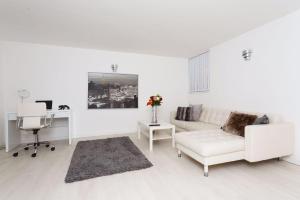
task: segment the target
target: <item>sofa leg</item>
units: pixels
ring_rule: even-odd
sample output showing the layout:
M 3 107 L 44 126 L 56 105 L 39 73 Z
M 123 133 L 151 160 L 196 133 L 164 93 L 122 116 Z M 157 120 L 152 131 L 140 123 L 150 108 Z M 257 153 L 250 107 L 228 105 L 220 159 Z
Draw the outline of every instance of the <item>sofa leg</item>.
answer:
M 279 157 L 278 156 L 277 161 L 281 161 L 281 157 Z
M 208 177 L 208 165 L 204 165 L 204 176 L 207 177 Z
M 179 148 L 177 153 L 179 158 L 181 157 L 181 149 L 180 151 Z

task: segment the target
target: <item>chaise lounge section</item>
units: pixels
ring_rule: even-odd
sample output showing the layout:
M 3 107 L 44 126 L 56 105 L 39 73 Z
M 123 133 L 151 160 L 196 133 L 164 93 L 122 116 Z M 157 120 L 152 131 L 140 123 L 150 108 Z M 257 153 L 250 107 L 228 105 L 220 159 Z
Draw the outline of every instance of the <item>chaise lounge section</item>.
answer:
M 245 159 L 249 162 L 254 162 L 287 156 L 292 154 L 294 149 L 294 129 L 293 124 L 287 122 L 283 122 L 278 115 L 269 115 L 270 124 L 260 125 L 249 125 L 245 127 L 245 133 L 244 137 L 225 132 L 221 128 L 226 122 L 231 112 L 234 111 L 213 108 L 203 107 L 203 108 L 199 121 L 185 121 L 175 120 L 176 112 L 171 112 L 171 123 L 175 125 L 177 132 L 175 136 L 176 147 L 178 151 L 178 155 L 180 158 L 182 152 L 196 160 L 204 165 L 204 175 L 208 177 L 208 167 L 212 165 Z M 262 114 L 254 113 L 258 116 L 262 116 Z

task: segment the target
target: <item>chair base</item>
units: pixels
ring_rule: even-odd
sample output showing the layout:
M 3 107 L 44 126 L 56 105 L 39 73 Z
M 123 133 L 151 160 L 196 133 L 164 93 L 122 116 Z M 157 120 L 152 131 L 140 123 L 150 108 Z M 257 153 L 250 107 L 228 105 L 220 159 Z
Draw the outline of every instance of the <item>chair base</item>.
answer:
M 38 150 L 41 145 L 45 145 L 45 147 L 49 148 L 50 146 L 50 150 L 53 151 L 55 150 L 55 146 L 50 143 L 49 141 L 45 141 L 41 142 L 39 140 L 38 134 L 38 130 L 33 130 L 33 134 L 35 138 L 35 142 L 31 143 L 29 143 L 25 146 L 20 149 L 14 153 L 13 152 L 13 157 L 17 157 L 18 156 L 20 151 L 24 150 L 26 151 L 30 149 L 32 146 L 34 151 L 31 155 L 31 157 L 36 157 L 38 152 Z
M 46 141 L 42 142 L 36 143 L 30 143 L 20 149 L 14 153 L 13 154 L 14 157 L 18 157 L 19 153 L 20 152 L 24 150 L 27 151 L 31 148 L 33 148 L 33 154 L 32 152 L 31 157 L 36 157 L 39 149 L 41 145 L 45 145 L 46 148 L 49 148 L 51 146 L 50 150 L 53 151 L 55 150 L 55 146 L 50 144 L 50 142 Z

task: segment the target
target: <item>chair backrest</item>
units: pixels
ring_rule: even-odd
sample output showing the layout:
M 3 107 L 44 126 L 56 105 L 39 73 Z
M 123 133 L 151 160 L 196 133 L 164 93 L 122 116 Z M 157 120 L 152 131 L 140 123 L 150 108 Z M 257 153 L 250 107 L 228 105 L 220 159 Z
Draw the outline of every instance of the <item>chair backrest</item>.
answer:
M 44 103 L 21 103 L 23 104 L 19 104 L 18 107 L 17 113 L 18 117 L 22 117 L 23 118 L 22 123 L 22 128 L 25 129 L 32 129 L 37 128 L 41 126 L 41 119 L 47 115 L 46 104 Z

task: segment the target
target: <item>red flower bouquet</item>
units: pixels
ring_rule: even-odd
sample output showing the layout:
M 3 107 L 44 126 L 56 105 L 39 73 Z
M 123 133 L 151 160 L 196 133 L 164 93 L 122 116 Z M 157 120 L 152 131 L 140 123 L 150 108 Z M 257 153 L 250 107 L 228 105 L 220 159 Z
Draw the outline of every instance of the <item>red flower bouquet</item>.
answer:
M 159 95 L 155 95 L 157 96 L 151 96 L 148 101 L 147 104 L 147 106 L 153 106 L 151 107 L 156 106 L 160 106 L 162 102 L 162 97 Z

